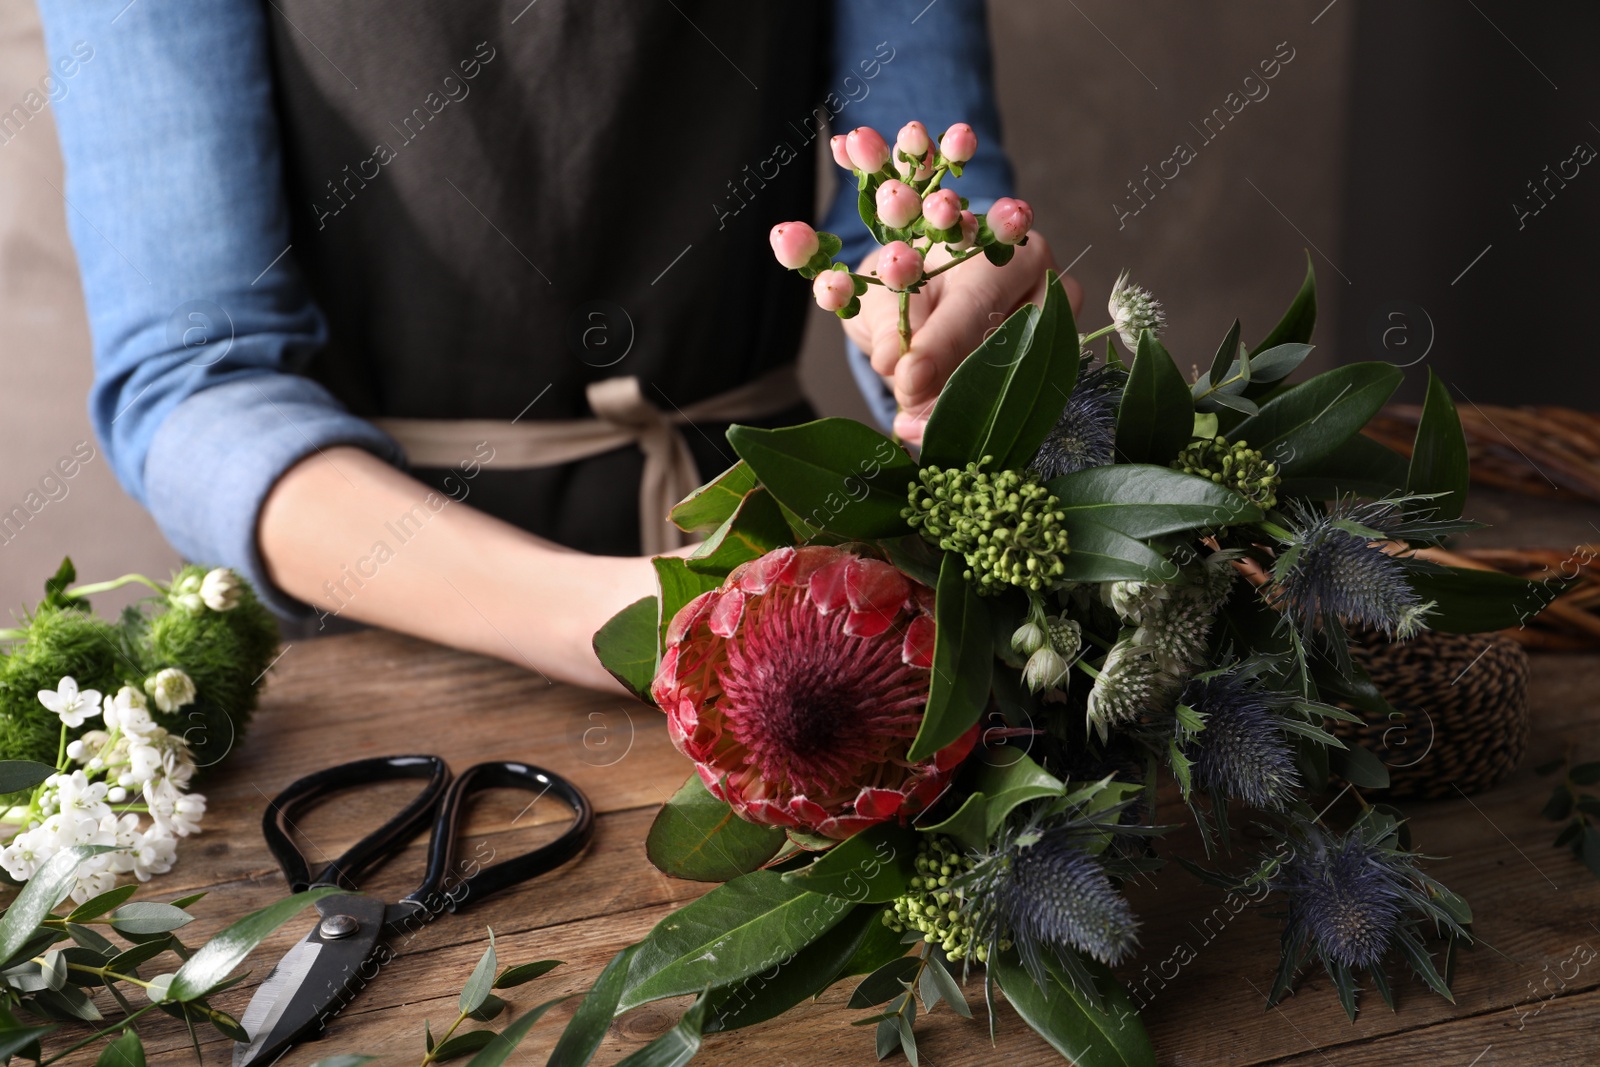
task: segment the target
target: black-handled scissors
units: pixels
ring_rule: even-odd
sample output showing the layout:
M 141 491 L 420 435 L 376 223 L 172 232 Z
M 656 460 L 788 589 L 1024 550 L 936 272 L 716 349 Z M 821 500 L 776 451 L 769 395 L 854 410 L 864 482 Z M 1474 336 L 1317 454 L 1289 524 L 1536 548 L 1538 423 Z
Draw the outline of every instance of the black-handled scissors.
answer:
M 297 1042 L 320 1037 L 327 1024 L 376 974 L 392 955 L 382 938 L 417 929 L 435 917 L 557 868 L 582 851 L 593 834 L 594 813 L 588 799 L 571 782 L 538 767 L 514 761 L 475 764 L 453 779 L 445 762 L 436 756 L 412 755 L 360 760 L 313 773 L 292 784 L 269 803 L 263 817 L 263 834 L 293 893 L 326 886 L 346 890 L 317 901 L 319 920 L 309 933 L 283 956 L 257 990 L 239 1023 L 252 1039 L 235 1045 L 233 1067 L 255 1067 L 273 1062 Z M 456 847 L 469 796 L 494 788 L 513 788 L 554 797 L 573 810 L 576 818 L 558 838 L 530 852 L 479 869 L 475 861 L 455 871 Z M 386 823 L 315 872 L 290 837 L 295 817 L 336 792 L 375 783 L 411 779 L 426 781 L 420 793 Z M 428 827 L 432 826 L 424 881 L 393 905 L 359 892 L 356 883 L 368 871 L 397 854 Z

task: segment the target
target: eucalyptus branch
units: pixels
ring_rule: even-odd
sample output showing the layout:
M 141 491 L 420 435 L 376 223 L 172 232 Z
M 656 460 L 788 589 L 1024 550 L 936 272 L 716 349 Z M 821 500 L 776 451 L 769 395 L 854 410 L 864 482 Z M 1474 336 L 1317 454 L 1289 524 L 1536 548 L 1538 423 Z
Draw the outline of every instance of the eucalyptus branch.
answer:
M 151 1003 L 127 1016 L 119 1022 L 84 1038 L 41 1062 L 39 1067 L 48 1067 L 74 1052 L 79 1050 L 96 1041 L 116 1033 L 129 1030 L 136 1019 L 156 1008 L 157 1004 Z

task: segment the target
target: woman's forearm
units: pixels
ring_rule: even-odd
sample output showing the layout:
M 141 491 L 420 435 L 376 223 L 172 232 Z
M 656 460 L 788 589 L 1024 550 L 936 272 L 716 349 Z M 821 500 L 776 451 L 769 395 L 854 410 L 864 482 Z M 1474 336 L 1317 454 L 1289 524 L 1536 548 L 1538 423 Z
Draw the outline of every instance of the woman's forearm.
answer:
M 622 607 L 653 592 L 654 577 L 648 559 L 590 556 L 543 540 L 428 487 L 361 449 L 341 446 L 307 457 L 281 477 L 261 509 L 257 530 L 259 548 L 271 578 L 281 590 L 330 615 L 352 619 L 514 662 L 558 681 L 598 687 L 616 687 L 593 655 L 590 639 L 595 629 Z

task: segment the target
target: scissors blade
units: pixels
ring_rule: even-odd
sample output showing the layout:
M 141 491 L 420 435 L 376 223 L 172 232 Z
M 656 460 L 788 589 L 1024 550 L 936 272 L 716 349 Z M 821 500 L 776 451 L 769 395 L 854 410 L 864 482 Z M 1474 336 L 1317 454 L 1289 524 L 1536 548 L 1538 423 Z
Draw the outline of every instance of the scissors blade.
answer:
M 359 894 L 338 894 L 317 902 L 320 918 L 316 926 L 281 959 L 258 988 L 239 1022 L 252 1040 L 234 1045 L 233 1067 L 262 1067 L 272 1063 L 297 1042 L 318 1038 L 328 1022 L 371 979 L 363 965 L 373 957 L 386 918 L 384 902 Z

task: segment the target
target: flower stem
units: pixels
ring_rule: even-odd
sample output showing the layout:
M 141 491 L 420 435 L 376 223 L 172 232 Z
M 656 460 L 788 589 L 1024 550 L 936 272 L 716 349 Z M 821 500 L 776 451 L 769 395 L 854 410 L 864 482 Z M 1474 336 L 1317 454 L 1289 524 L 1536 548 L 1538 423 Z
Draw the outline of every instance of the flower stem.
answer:
M 897 294 L 898 314 L 898 329 L 900 345 L 900 353 L 903 357 L 910 349 L 912 333 L 910 322 L 910 292 L 901 292 Z
M 170 593 L 168 588 L 140 574 L 131 573 L 108 581 L 73 587 L 65 591 L 64 595 L 71 597 L 81 597 L 113 590 L 132 582 L 141 583 L 164 595 Z
M 924 282 L 966 261 L 981 253 L 982 249 L 976 247 L 957 254 L 949 261 L 925 273 L 923 277 Z
M 439 1040 L 425 1055 L 418 1067 L 428 1067 L 429 1064 L 434 1063 L 437 1050 L 445 1044 L 459 1027 L 468 1017 L 467 1013 L 461 1012 Z
M 1114 331 L 1116 327 L 1114 323 L 1087 334 L 1081 335 L 1079 341 L 1080 347 L 1084 346 L 1093 341 Z
M 68 728 L 64 720 L 61 726 L 56 764 L 57 770 L 64 770 L 68 743 Z

